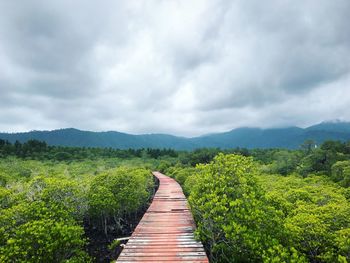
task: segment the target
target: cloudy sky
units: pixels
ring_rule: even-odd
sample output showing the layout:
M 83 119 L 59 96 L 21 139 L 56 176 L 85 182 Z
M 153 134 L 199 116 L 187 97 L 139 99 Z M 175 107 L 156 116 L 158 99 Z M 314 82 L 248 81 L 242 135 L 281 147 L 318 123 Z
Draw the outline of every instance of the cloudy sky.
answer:
M 350 28 L 349 24 L 350 0 L 307 0 L 303 1 L 287 0 L 190 0 L 128 0 L 124 1 L 112 0 L 95 1 L 81 0 L 25 0 L 0 0 L 0 131 L 23 131 L 72 127 L 88 130 L 114 130 L 132 133 L 168 133 L 186 136 L 223 131 L 242 126 L 276 127 L 296 125 L 303 127 L 326 120 L 337 119 L 350 120 Z

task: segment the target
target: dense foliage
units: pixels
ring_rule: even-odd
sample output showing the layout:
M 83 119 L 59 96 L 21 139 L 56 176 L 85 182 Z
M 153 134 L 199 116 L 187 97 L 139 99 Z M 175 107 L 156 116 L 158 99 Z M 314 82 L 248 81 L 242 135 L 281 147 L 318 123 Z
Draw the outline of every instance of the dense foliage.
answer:
M 346 185 L 349 158 L 347 144 L 335 142 L 327 142 L 318 149 L 312 148 L 308 150 L 303 149 L 299 151 L 271 150 L 251 152 L 254 157 L 245 157 L 241 155 L 219 154 L 208 164 L 199 164 L 196 168 L 170 167 L 167 172 L 182 184 L 187 195 L 197 224 L 197 235 L 203 241 L 212 262 L 348 262 L 350 258 L 350 190 Z M 318 159 L 319 154 L 328 159 Z M 314 161 L 308 164 L 309 159 Z
M 67 163 L 46 161 L 24 160 L 13 158 L 8 158 L 0 161 L 0 167 L 2 182 L 0 189 L 0 262 L 89 262 L 96 253 L 87 250 L 94 238 L 104 236 L 107 243 L 113 241 L 113 237 L 120 235 L 128 235 L 132 229 L 131 223 L 135 224 L 136 214 L 144 211 L 154 190 L 153 179 L 148 169 L 122 165 L 114 160 L 84 161 Z
M 350 142 L 328 141 L 317 147 L 313 141 L 307 141 L 297 150 L 273 149 L 199 149 L 189 152 L 160 149 L 121 150 L 108 148 L 85 148 L 49 146 L 45 143 L 33 140 L 23 143 L 0 140 L 0 262 L 84 262 L 95 261 L 110 248 L 115 248 L 117 243 L 113 241 L 116 237 L 129 235 L 147 206 L 154 191 L 154 183 L 150 170 L 156 169 L 174 177 L 182 186 L 189 200 L 197 225 L 197 237 L 201 239 L 212 262 L 350 262 Z M 116 257 L 115 251 L 107 256 L 97 261 L 106 262 Z
M 15 156 L 21 158 L 25 158 L 43 160 L 55 160 L 62 161 L 91 159 L 106 158 L 132 158 L 147 157 L 157 159 L 163 156 L 177 157 L 177 152 L 171 149 L 153 149 L 149 148 L 141 149 L 130 149 L 100 148 L 85 148 L 75 147 L 53 146 L 48 146 L 46 142 L 35 140 L 29 140 L 23 143 L 16 141 L 13 144 L 6 140 L 0 139 L 0 158 L 2 157 Z

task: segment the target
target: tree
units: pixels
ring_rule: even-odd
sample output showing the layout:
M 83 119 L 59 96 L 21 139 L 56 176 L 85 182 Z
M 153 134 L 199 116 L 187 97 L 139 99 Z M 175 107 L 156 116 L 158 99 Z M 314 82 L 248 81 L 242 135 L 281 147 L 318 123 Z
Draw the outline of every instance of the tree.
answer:
M 338 235 L 342 229 L 349 228 L 350 222 L 350 206 L 342 188 L 331 182 L 327 177 L 317 176 L 312 176 L 305 178 L 293 175 L 293 176 L 282 177 L 278 175 L 260 176 L 259 181 L 267 192 L 267 200 L 277 209 L 283 211 L 283 223 L 286 229 L 286 234 L 284 238 L 289 240 L 289 243 L 293 245 L 295 249 L 306 256 L 310 262 L 337 262 L 339 256 L 345 254 L 342 247 L 345 246 L 342 237 Z
M 304 143 L 300 145 L 300 148 L 304 151 L 305 155 L 309 155 L 312 151 L 315 147 L 316 149 L 316 145 L 315 141 L 314 141 L 310 139 L 309 139 L 305 141 L 304 142 Z
M 42 219 L 40 220 L 30 221 L 16 228 L 15 231 L 7 235 L 7 240 L 5 245 L 0 248 L 0 261 L 3 262 L 54 262 L 90 262 L 88 255 L 83 250 L 86 240 L 82 237 L 84 233 L 82 227 L 75 225 L 69 225 L 65 222 L 56 221 L 49 219 Z
M 264 192 L 259 186 L 256 179 L 257 173 L 257 169 L 251 158 L 235 155 L 227 155 L 219 154 L 210 164 L 197 166 L 198 171 L 196 183 L 191 190 L 189 200 L 198 226 L 197 233 L 211 253 L 210 258 L 215 262 L 235 262 L 246 261 L 253 262 L 273 260 L 284 257 L 292 258 L 294 257 L 302 259 L 292 248 L 292 245 L 288 248 L 278 241 L 284 236 L 284 230 L 279 211 L 278 211 L 268 204 L 264 196 Z
M 273 154 L 273 158 L 274 160 L 269 166 L 269 172 L 272 173 L 277 173 L 283 175 L 291 174 L 291 173 L 295 171 L 300 161 L 300 156 L 299 152 L 295 151 L 282 150 L 278 150 Z
M 342 229 L 340 230 L 336 233 L 337 235 L 335 239 L 338 249 L 339 247 L 340 253 L 338 256 L 338 261 L 346 263 L 346 262 L 350 262 L 350 228 L 345 228 L 347 229 Z
M 90 190 L 88 194 L 89 206 L 89 214 L 92 220 L 101 222 L 97 225 L 101 226 L 106 236 L 108 235 L 109 225 L 111 225 L 111 228 L 121 230 L 122 225 L 121 222 L 125 217 L 136 216 L 136 214 L 148 201 L 153 189 L 153 181 L 150 172 L 147 170 L 139 168 L 131 168 L 121 167 L 116 169 L 112 169 L 98 175 L 91 181 Z
M 74 180 L 65 178 L 61 176 L 62 177 L 54 178 L 40 176 L 34 177 L 29 183 L 28 189 L 26 194 L 28 199 L 34 201 L 42 201 L 49 206 L 55 206 L 60 207 L 72 216 L 72 217 L 78 221 L 82 220 L 88 208 L 87 198 L 84 192 L 84 187 L 82 184 L 80 185 Z
M 332 179 L 336 182 L 339 182 L 342 186 L 347 187 L 349 187 L 350 185 L 350 161 L 337 161 L 336 163 L 332 165 L 331 171 L 331 175 Z

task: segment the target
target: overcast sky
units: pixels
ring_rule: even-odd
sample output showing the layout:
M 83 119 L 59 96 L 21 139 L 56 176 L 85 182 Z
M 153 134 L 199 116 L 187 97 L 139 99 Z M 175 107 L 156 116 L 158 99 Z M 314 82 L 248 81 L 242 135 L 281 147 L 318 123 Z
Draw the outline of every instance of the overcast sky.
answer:
M 332 119 L 350 120 L 350 0 L 231 0 L 221 1 L 211 0 L 171 1 L 104 0 L 100 1 L 72 0 L 0 0 L 0 131 L 24 131 L 73 127 L 86 130 L 114 130 L 132 133 L 166 133 L 187 136 L 224 131 L 243 126 L 266 127 L 276 127 L 296 125 L 301 127 Z

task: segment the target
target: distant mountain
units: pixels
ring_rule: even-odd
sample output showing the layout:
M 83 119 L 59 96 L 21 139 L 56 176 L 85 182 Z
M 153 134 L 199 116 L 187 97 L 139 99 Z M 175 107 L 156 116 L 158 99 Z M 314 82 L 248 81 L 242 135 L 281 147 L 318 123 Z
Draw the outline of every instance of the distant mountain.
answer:
M 185 149 L 189 149 L 193 148 L 188 141 L 188 139 L 164 134 L 155 134 L 135 135 L 113 131 L 103 132 L 98 132 L 84 131 L 72 128 L 62 129 L 50 131 L 34 131 L 19 133 L 0 133 L 0 139 L 4 139 L 13 142 L 17 141 L 24 142 L 33 139 L 44 141 L 50 145 L 65 146 L 90 147 L 108 147 L 124 149 L 133 148 L 164 148 Z
M 302 135 L 304 130 L 300 128 L 294 127 L 289 128 L 271 129 L 249 128 L 241 128 L 235 129 L 229 132 L 214 134 L 206 136 L 191 139 L 199 144 L 208 147 L 232 148 L 236 147 L 255 148 L 272 148 L 276 147 L 291 148 L 297 148 L 303 141 L 300 143 L 296 142 L 296 138 Z M 350 132 L 349 137 L 350 139 Z
M 323 122 L 319 124 L 306 128 L 306 130 L 311 131 L 322 131 L 337 132 L 350 133 L 350 123 L 348 122 L 343 122 L 338 120 L 334 120 L 334 121 Z
M 345 141 L 350 140 L 350 122 L 332 121 L 334 122 L 324 122 L 304 129 L 297 127 L 267 129 L 253 128 L 240 128 L 232 130 L 228 132 L 212 134 L 190 138 L 180 137 L 164 134 L 153 134 L 135 135 L 111 131 L 105 132 L 99 132 L 83 131 L 73 128 L 48 131 L 33 131 L 21 133 L 0 133 L 0 139 L 5 139 L 13 142 L 17 141 L 24 142 L 30 139 L 45 141 L 50 145 L 89 147 L 108 147 L 124 149 L 131 148 L 169 148 L 187 150 L 204 147 L 209 147 L 232 148 L 236 147 L 255 148 L 286 148 L 293 149 L 297 148 L 306 140 L 310 139 L 319 144 L 326 140 L 338 140 Z

